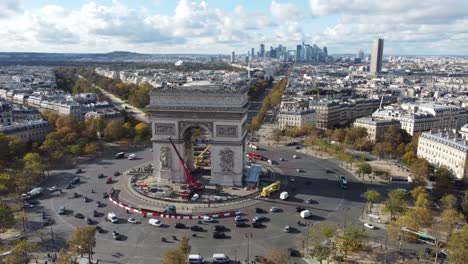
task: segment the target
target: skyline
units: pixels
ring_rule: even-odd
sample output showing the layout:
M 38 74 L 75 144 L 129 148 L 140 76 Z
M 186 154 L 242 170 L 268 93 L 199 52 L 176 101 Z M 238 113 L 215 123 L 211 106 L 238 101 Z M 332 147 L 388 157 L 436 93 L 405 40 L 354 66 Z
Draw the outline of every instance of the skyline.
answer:
M 76 1 L 72 3 L 60 3 L 60 1 L 2 0 L 0 4 L 0 35 L 3 41 L 0 45 L 0 52 L 38 52 L 105 53 L 117 50 L 153 54 L 229 54 L 234 51 L 238 54 L 244 54 L 252 48 L 259 49 L 260 42 L 266 44 L 266 49 L 281 44 L 292 50 L 296 44 L 303 41 L 323 47 L 327 46 L 330 54 L 354 54 L 361 49 L 368 55 L 371 51 L 372 41 L 378 37 L 385 38 L 385 55 L 468 55 L 468 15 L 465 11 L 468 4 L 461 0 L 449 0 L 442 3 L 430 0 L 423 3 L 411 0 L 402 2 L 384 3 L 368 0 L 333 1 L 315 0 L 298 0 L 294 1 L 262 0 L 251 3 L 246 0 L 223 2 L 210 0 L 204 1 L 131 1 L 127 0 L 115 1 Z

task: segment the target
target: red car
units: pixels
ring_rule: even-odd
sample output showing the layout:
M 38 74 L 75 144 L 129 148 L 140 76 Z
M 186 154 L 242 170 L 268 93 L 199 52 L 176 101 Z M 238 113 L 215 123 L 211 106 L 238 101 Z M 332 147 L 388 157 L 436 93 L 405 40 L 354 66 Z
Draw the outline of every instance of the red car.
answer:
M 107 176 L 106 183 L 107 184 L 112 184 L 113 182 L 113 180 L 111 176 L 109 176 L 108 178 Z

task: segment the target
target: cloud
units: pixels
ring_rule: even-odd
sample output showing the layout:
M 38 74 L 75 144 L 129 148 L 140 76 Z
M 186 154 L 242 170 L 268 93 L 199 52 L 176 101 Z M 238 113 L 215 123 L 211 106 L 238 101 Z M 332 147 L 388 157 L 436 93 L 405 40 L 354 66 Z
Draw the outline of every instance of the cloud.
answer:
M 20 12 L 22 10 L 21 9 L 19 5 L 19 1 L 17 0 L 1 0 L 0 3 L 0 18 L 8 17 L 15 14 Z
M 270 6 L 270 11 L 272 15 L 276 18 L 288 21 L 298 21 L 303 19 L 303 13 L 301 9 L 295 5 L 294 4 L 286 3 L 279 3 L 274 0 L 273 0 Z

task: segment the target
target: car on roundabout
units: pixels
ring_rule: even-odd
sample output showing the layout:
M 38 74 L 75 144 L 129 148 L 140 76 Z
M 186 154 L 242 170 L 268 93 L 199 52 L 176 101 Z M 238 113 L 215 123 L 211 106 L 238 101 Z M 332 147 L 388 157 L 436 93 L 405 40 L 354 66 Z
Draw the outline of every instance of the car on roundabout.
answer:
M 104 204 L 99 201 L 96 201 L 96 206 L 98 207 L 102 207 Z
M 162 224 L 161 220 L 153 218 L 152 218 L 150 219 L 149 219 L 148 223 L 151 225 L 158 227 L 160 227 Z
M 112 234 L 115 241 L 116 240 L 120 240 L 121 239 L 121 235 L 117 232 L 115 231 L 114 230 Z
M 137 222 L 138 221 L 134 218 L 128 218 L 127 222 L 129 223 L 136 224 Z
M 237 222 L 244 221 L 245 219 L 241 217 L 243 216 L 238 215 L 239 216 L 235 216 L 234 220 Z
M 203 218 L 203 222 L 205 222 L 209 223 L 214 221 L 214 218 L 208 216 L 204 216 Z
M 252 225 L 253 228 L 261 228 L 265 226 L 261 223 L 259 222 L 253 222 Z
M 81 168 L 78 168 L 75 172 L 75 174 L 79 174 L 83 172 Z
M 120 176 L 120 172 L 116 171 L 114 172 L 114 176 Z
M 276 207 L 272 207 L 268 210 L 271 212 L 279 212 L 280 210 L 280 208 Z
M 285 233 L 289 233 L 291 231 L 291 227 L 289 226 L 285 226 L 283 229 L 283 230 Z
M 197 201 L 200 197 L 200 195 L 195 193 L 191 198 L 192 201 Z
M 85 196 L 84 195 L 83 199 L 85 203 L 90 202 L 90 198 L 89 198 Z
M 298 168 L 295 170 L 299 173 L 303 172 L 302 171 L 302 169 Z
M 256 216 L 252 219 L 252 222 L 262 222 L 267 220 L 267 217 L 258 215 Z
M 95 227 L 97 232 L 100 233 L 104 233 L 105 232 L 103 228 L 99 226 L 97 226 Z
M 92 225 L 93 224 L 93 220 L 89 218 L 86 218 L 86 222 L 88 225 Z
M 181 223 L 176 223 L 174 227 L 178 229 L 182 229 L 186 228 L 185 224 Z
M 80 213 L 75 213 L 74 216 L 75 218 L 84 219 L 84 215 Z
M 56 186 L 52 186 L 52 187 L 47 188 L 49 192 L 52 192 L 57 191 L 60 189 Z
M 222 239 L 226 238 L 226 234 L 223 232 L 213 232 L 213 238 L 218 239 Z
M 236 221 L 235 226 L 238 227 L 248 227 L 248 224 L 242 221 Z
M 369 223 L 364 223 L 364 226 L 367 228 L 371 229 L 375 229 L 375 226 Z
M 205 230 L 201 227 L 197 225 L 193 225 L 195 226 L 191 226 L 190 229 L 191 231 L 200 232 L 204 231 Z
M 98 173 L 98 178 L 103 178 L 106 176 L 102 173 L 100 173 L 99 175 Z
M 106 192 L 104 192 L 102 196 L 104 198 L 108 198 L 109 196 L 110 195 Z

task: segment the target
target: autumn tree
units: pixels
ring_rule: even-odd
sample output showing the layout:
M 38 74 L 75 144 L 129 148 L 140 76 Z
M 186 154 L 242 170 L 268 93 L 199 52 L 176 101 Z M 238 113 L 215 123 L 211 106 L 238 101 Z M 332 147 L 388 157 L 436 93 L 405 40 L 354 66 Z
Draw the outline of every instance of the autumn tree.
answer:
M 2 202 L 0 204 L 0 231 L 2 231 L 10 228 L 14 226 L 16 221 L 15 220 L 14 213 L 12 209 L 8 206 Z
M 171 249 L 167 250 L 164 254 L 163 260 L 163 264 L 185 264 L 185 258 L 184 254 L 180 249 L 176 248 L 177 249 Z
M 90 143 L 86 144 L 84 148 L 84 152 L 87 154 L 92 154 L 96 152 L 97 148 L 97 147 L 96 143 Z
M 457 264 L 461 264 L 468 263 L 468 225 L 465 224 L 461 231 L 453 233 L 448 242 L 448 259 L 449 263 Z
M 57 256 L 57 259 L 55 263 L 60 264 L 77 264 L 77 257 L 75 252 L 62 248 L 59 252 Z
M 135 140 L 138 141 L 143 141 L 149 139 L 150 135 L 151 137 L 151 132 L 148 125 L 145 123 L 140 123 L 135 126 Z
M 310 251 L 310 256 L 314 258 L 321 264 L 322 264 L 323 261 L 329 259 L 331 255 L 332 251 L 332 249 L 328 246 L 316 241 L 313 244 Z
M 179 249 L 183 254 L 185 258 L 186 259 L 191 250 L 191 246 L 189 242 L 189 238 L 187 236 L 183 236 L 180 241 L 179 244 Z
M 446 167 L 442 166 L 438 168 L 437 169 L 435 173 L 435 179 L 434 192 L 440 196 L 448 195 L 448 194 L 452 193 L 453 189 L 453 185 L 452 180 L 454 177 L 453 173 Z
M 425 183 L 425 179 L 427 179 L 432 172 L 432 167 L 426 159 L 421 158 L 414 161 L 410 168 L 413 178 L 414 176 L 413 182 L 417 185 L 424 185 Z
M 289 255 L 287 251 L 288 250 L 274 248 L 276 249 L 272 249 L 267 253 L 266 258 L 268 261 L 268 263 L 275 264 L 279 264 L 288 263 L 289 261 Z
M 382 198 L 381 194 L 376 190 L 372 189 L 369 190 L 364 193 L 365 200 L 366 199 L 369 206 L 369 211 L 373 210 L 372 209 L 373 204 L 379 202 Z
M 29 263 L 29 254 L 35 250 L 36 250 L 38 246 L 35 242 L 30 242 L 24 239 L 19 239 L 12 250 L 10 255 L 8 255 L 6 259 L 6 263 L 11 264 L 20 264 Z
M 88 260 L 90 263 L 92 259 L 93 249 L 96 245 L 96 236 L 95 238 L 96 231 L 96 227 L 92 226 L 85 226 L 81 227 L 78 227 L 67 241 L 67 243 L 72 250 L 78 253 L 83 254 L 88 254 Z
M 457 200 L 455 196 L 453 194 L 449 194 L 444 196 L 440 199 L 441 207 L 445 210 L 450 209 L 454 209 L 456 205 Z
M 346 259 L 349 253 L 356 252 L 362 250 L 367 238 L 366 230 L 362 227 L 352 226 L 354 225 L 348 225 L 338 237 L 337 241 L 337 245 L 339 249 L 343 254 L 345 259 Z
M 402 163 L 408 166 L 412 166 L 412 165 L 417 159 L 417 155 L 412 151 L 407 151 L 402 157 Z
M 113 141 L 120 139 L 124 135 L 124 131 L 121 124 L 116 120 L 111 120 L 107 125 L 104 131 L 104 138 L 105 136 L 106 140 Z
M 401 214 L 406 210 L 407 204 L 405 200 L 406 196 L 406 194 L 403 190 L 397 189 L 396 189 L 389 192 L 387 200 L 384 203 L 383 211 L 386 212 L 390 213 L 390 215 L 391 219 L 395 219 L 397 215 Z
M 356 173 L 360 174 L 367 175 L 372 173 L 372 168 L 370 164 L 366 162 L 360 162 L 357 167 L 356 172 Z

